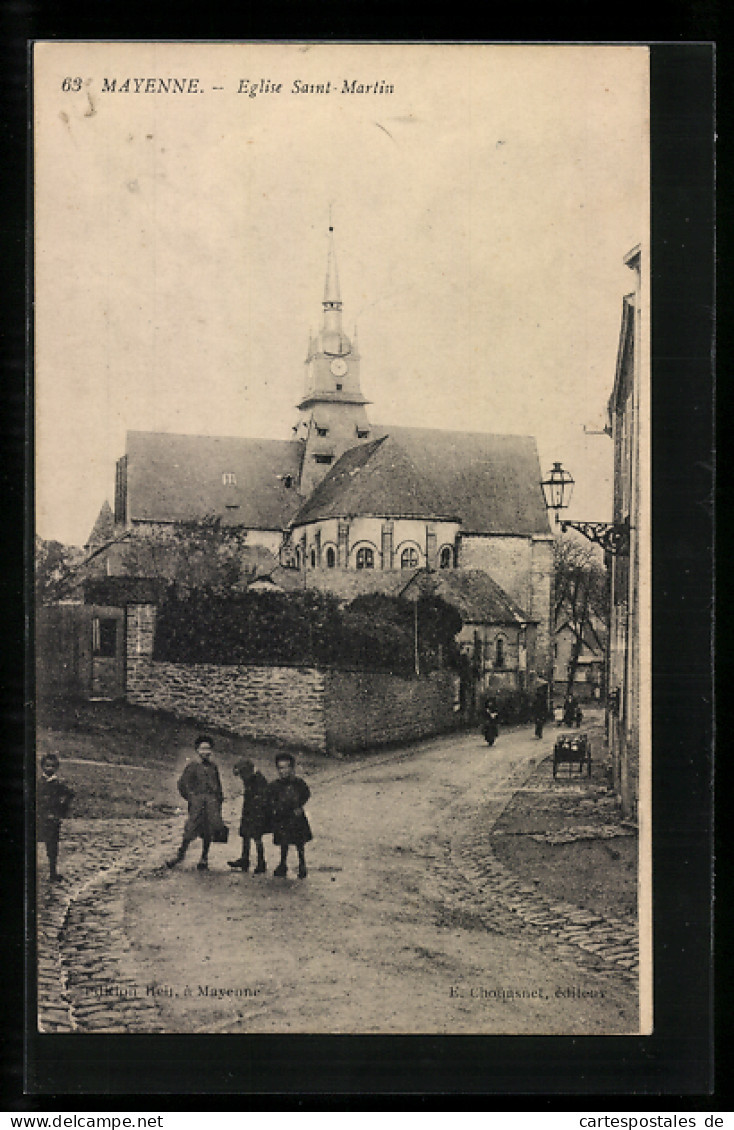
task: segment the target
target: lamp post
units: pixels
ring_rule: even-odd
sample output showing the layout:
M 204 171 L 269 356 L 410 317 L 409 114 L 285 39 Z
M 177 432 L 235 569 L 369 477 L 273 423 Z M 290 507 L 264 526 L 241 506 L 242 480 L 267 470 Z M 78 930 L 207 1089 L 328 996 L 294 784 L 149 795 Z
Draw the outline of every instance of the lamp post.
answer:
M 589 540 L 601 546 L 605 551 L 615 555 L 629 555 L 630 533 L 629 518 L 619 523 L 612 523 L 592 521 L 575 521 L 559 518 L 559 511 L 569 507 L 575 481 L 569 472 L 563 468 L 560 462 L 554 462 L 553 466 L 540 483 L 547 510 L 555 510 L 555 521 L 564 534 L 569 528 L 576 530 Z

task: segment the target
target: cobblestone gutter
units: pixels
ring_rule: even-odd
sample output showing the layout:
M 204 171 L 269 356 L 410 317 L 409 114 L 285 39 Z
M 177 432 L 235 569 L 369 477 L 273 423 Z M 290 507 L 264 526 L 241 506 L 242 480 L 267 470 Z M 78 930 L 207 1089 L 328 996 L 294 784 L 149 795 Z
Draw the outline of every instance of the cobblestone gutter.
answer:
M 452 838 L 448 851 L 451 866 L 462 875 L 473 891 L 473 910 L 489 928 L 497 928 L 501 917 L 506 920 L 508 912 L 522 925 L 528 925 L 554 937 L 559 942 L 559 952 L 579 956 L 579 950 L 598 967 L 599 962 L 634 981 L 639 975 L 639 940 L 637 923 L 633 920 L 602 916 L 582 909 L 570 903 L 546 898 L 543 893 L 514 874 L 499 861 L 492 851 L 491 838 L 496 824 L 514 795 L 530 777 L 535 767 L 532 763 L 526 763 L 517 770 L 508 783 L 507 794 L 494 798 L 468 817 L 458 822 L 460 830 Z
M 65 824 L 60 863 L 66 882 L 50 885 L 42 872 L 37 891 L 38 1029 L 44 1033 L 82 1031 L 102 1025 L 106 1031 L 158 1031 L 156 1003 L 150 997 L 126 998 L 122 993 L 126 986 L 135 986 L 129 971 L 128 948 L 123 929 L 120 883 L 146 871 L 166 843 L 175 843 L 178 822 L 127 821 L 70 820 Z M 104 994 L 111 983 L 122 990 L 114 999 Z

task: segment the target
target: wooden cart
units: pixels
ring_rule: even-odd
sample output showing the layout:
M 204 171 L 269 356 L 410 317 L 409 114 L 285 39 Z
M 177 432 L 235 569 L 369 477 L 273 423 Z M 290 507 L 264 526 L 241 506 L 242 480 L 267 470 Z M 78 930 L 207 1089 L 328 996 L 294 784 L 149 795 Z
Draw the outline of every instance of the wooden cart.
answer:
M 586 765 L 587 776 L 591 776 L 591 748 L 587 733 L 566 733 L 559 735 L 554 745 L 553 756 L 553 778 L 557 776 L 558 766 L 566 763 L 569 767 L 569 775 L 572 771 L 574 766 L 578 766 L 578 773 L 582 773 Z

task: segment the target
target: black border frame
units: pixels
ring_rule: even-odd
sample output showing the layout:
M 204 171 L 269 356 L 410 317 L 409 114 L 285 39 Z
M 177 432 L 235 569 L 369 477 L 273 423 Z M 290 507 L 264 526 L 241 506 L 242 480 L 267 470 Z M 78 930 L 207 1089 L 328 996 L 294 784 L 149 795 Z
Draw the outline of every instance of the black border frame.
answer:
M 712 352 L 714 293 L 714 45 L 703 43 L 651 43 L 652 133 L 653 559 L 654 886 L 656 1026 L 652 1037 L 524 1037 L 266 1036 L 238 1037 L 37 1035 L 31 1026 L 11 1036 L 5 1082 L 16 1109 L 38 1109 L 83 1097 L 85 1109 L 123 1106 L 122 1096 L 150 1097 L 193 1096 L 276 1096 L 305 1109 L 317 1095 L 343 1107 L 343 1097 L 409 1096 L 433 1103 L 442 1096 L 456 1107 L 461 1096 L 514 1096 L 516 1102 L 569 1109 L 567 1096 L 588 1097 L 599 1110 L 605 1096 L 633 1096 L 636 1110 L 656 1095 L 713 1101 L 712 860 L 712 659 L 714 402 Z M 9 436 L 10 473 L 5 475 L 7 516 L 19 530 L 33 495 L 22 496 L 27 417 L 23 402 L 24 314 L 18 289 L 10 306 L 10 387 L 4 390 L 5 434 Z M 5 121 L 21 169 L 30 152 L 22 94 L 27 78 L 16 48 L 28 38 L 58 38 L 32 11 L 22 12 L 7 41 L 11 62 Z M 23 747 L 21 704 L 25 697 L 16 660 L 3 684 L 7 745 L 14 759 L 8 817 L 22 819 L 23 786 L 16 773 Z M 21 259 L 25 227 L 25 173 L 21 171 L 18 222 L 6 226 L 6 266 Z M 10 961 L 5 967 L 14 1015 L 20 996 L 23 944 L 13 933 Z M 4 610 L 17 625 L 23 575 L 11 571 L 3 587 Z M 348 34 L 344 17 L 326 33 L 294 34 L 299 18 L 290 18 L 288 38 L 373 38 Z M 77 11 L 69 38 L 125 38 L 87 29 Z M 136 39 L 173 37 L 147 32 Z M 23 916 L 23 891 L 17 901 Z

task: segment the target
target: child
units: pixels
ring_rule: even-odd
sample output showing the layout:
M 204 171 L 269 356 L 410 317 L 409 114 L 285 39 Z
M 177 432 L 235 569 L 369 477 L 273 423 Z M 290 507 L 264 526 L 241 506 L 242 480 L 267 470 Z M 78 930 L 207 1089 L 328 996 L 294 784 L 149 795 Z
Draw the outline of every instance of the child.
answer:
M 308 820 L 302 808 L 310 797 L 310 789 L 303 780 L 295 776 L 295 760 L 290 754 L 282 753 L 276 756 L 275 762 L 278 778 L 269 785 L 269 795 L 274 843 L 281 848 L 281 859 L 273 874 L 277 877 L 284 877 L 287 873 L 287 855 L 289 845 L 295 844 L 299 861 L 298 878 L 304 878 L 308 875 L 305 860 L 305 843 L 312 839 L 312 834 Z
M 207 870 L 210 845 L 217 831 L 223 826 L 222 813 L 223 794 L 218 768 L 212 760 L 213 742 L 210 737 L 201 734 L 195 742 L 195 748 L 200 760 L 190 762 L 185 768 L 178 782 L 178 791 L 188 804 L 188 818 L 185 824 L 182 843 L 175 857 L 165 862 L 168 868 L 172 868 L 183 861 L 189 844 L 199 836 L 202 840 L 202 854 L 197 866 L 197 870 Z
M 241 818 L 239 832 L 242 839 L 242 852 L 240 858 L 228 862 L 229 867 L 247 872 L 250 865 L 250 839 L 254 840 L 257 854 L 257 864 L 252 874 L 261 874 L 267 871 L 262 840 L 263 834 L 270 830 L 268 795 L 268 784 L 263 774 L 255 770 L 252 760 L 246 759 L 237 762 L 234 767 L 234 774 L 240 777 L 243 783 L 243 797 Z
M 41 774 L 38 780 L 37 793 L 37 837 L 39 842 L 44 842 L 50 870 L 50 881 L 55 882 L 63 881 L 63 876 L 57 872 L 57 866 L 61 821 L 68 816 L 70 807 L 74 794 L 72 789 L 58 777 L 59 759 L 56 754 L 46 754 L 40 759 Z

